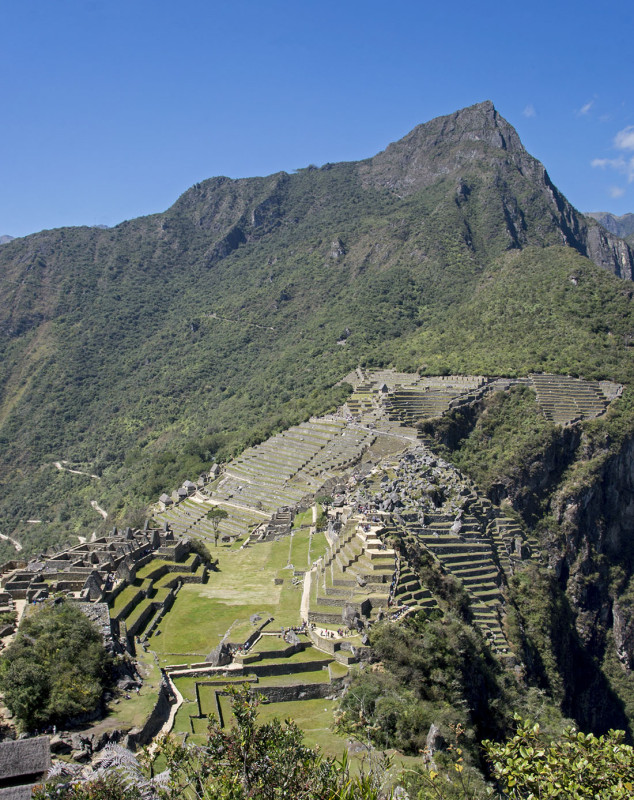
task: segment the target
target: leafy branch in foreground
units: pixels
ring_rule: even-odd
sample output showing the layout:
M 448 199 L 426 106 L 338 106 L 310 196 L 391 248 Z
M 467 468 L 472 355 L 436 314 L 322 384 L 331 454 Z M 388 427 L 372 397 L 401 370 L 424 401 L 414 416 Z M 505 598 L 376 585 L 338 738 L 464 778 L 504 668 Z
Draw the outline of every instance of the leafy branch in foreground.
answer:
M 496 782 L 509 800 L 523 800 L 533 798 L 592 798 L 596 800 L 631 798 L 634 793 L 634 747 L 623 743 L 624 732 L 612 730 L 600 737 L 567 728 L 559 739 L 547 741 L 537 725 L 518 718 L 517 734 L 502 745 L 488 741 L 482 742 Z
M 231 697 L 235 727 L 223 728 L 214 718 L 210 722 L 205 746 L 186 745 L 172 736 L 160 737 L 153 748 L 145 750 L 139 759 L 120 748 L 114 748 L 88 776 L 58 774 L 34 795 L 37 800 L 186 800 L 278 800 L 283 797 L 298 800 L 391 800 L 393 792 L 382 787 L 385 775 L 370 771 L 352 777 L 346 757 L 339 761 L 322 756 L 319 751 L 304 745 L 303 734 L 294 722 L 275 720 L 259 725 L 257 721 L 257 708 L 262 698 L 245 688 L 227 687 L 226 691 Z M 167 768 L 154 778 L 154 767 L 159 761 Z

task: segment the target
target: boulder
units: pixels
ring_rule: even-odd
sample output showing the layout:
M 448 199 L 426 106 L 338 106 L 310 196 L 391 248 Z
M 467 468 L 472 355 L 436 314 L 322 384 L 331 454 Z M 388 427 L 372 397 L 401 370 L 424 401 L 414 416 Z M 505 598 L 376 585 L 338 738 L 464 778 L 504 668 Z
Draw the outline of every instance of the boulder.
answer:
M 342 622 L 348 627 L 352 629 L 357 627 L 357 623 L 360 619 L 360 615 L 358 610 L 352 605 L 346 604 L 343 609 L 342 614 Z
M 61 734 L 52 735 L 49 741 L 51 753 L 58 755 L 67 755 L 71 753 L 73 749 L 72 743 L 68 738 L 63 738 Z
M 296 632 L 291 630 L 286 633 L 284 638 L 287 643 L 292 645 L 296 645 L 300 644 L 300 639 Z
M 222 641 L 217 647 L 213 649 L 205 659 L 205 662 L 208 663 L 212 666 L 224 666 L 232 662 L 232 657 L 228 645 Z

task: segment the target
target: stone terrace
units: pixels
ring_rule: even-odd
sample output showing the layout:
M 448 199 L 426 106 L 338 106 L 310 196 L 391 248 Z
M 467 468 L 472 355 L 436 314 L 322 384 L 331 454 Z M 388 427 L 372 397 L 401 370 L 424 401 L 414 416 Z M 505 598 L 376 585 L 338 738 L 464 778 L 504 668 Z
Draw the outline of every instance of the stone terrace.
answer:
M 504 585 L 519 563 L 535 556 L 534 549 L 517 521 L 502 515 L 487 499 L 478 493 L 473 483 L 450 464 L 436 457 L 423 446 L 419 445 L 406 450 L 400 457 L 385 460 L 350 492 L 347 500 L 370 517 L 380 515 L 386 520 L 380 534 L 383 541 L 391 535 L 402 539 L 406 553 L 414 556 L 417 548 L 427 551 L 441 570 L 459 580 L 469 597 L 474 618 L 494 651 L 500 654 L 508 653 L 509 647 L 503 631 L 504 607 Z M 418 606 L 429 607 L 434 602 L 424 602 L 429 595 L 423 587 L 414 583 L 416 576 L 404 562 L 391 603 L 397 606 L 416 602 Z
M 423 419 L 440 416 L 452 408 L 473 402 L 489 392 L 507 390 L 514 385 L 527 385 L 535 390 L 538 402 L 547 418 L 558 424 L 565 424 L 598 416 L 604 413 L 609 403 L 621 394 L 622 386 L 608 381 L 595 382 L 567 376 L 534 373 L 526 378 L 489 378 L 482 376 L 420 376 L 416 374 L 398 373 L 391 370 L 375 370 L 364 372 L 359 370 L 346 378 L 355 388 L 344 409 L 356 419 L 362 421 L 383 408 L 391 419 L 410 426 Z
M 327 536 L 329 544 L 327 555 L 317 563 L 313 578 L 308 617 L 309 621 L 332 625 L 345 624 L 345 615 L 356 614 L 368 620 L 373 620 L 381 613 L 392 613 L 404 608 L 433 608 L 437 605 L 429 590 L 422 587 L 417 576 L 392 548 L 384 544 L 386 529 L 382 523 L 371 522 L 365 514 L 356 514 L 344 522 L 330 523 Z
M 599 416 L 605 412 L 610 401 L 614 397 L 613 384 L 607 383 L 592 382 L 567 376 L 544 374 L 530 374 L 530 382 L 536 393 L 538 401 L 548 419 L 558 424 L 568 424 L 578 420 L 589 419 Z
M 260 525 L 266 525 L 277 510 L 296 506 L 319 490 L 327 479 L 356 463 L 375 438 L 373 432 L 349 426 L 343 418 L 332 416 L 312 420 L 284 431 L 261 444 L 246 450 L 237 458 L 227 464 L 221 476 L 208 483 L 197 493 L 156 514 L 156 518 L 169 524 L 170 528 L 180 535 L 195 535 L 208 540 L 213 536 L 212 525 L 205 517 L 214 504 L 227 511 L 228 517 L 218 525 L 221 536 L 231 539 L 240 538 Z

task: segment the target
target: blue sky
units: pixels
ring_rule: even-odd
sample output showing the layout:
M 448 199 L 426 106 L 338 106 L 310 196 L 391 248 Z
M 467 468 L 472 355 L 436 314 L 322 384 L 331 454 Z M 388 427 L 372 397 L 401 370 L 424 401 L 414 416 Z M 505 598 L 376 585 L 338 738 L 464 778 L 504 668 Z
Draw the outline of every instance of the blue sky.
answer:
M 61 225 L 108 224 L 165 209 L 193 183 L 215 175 L 242 177 L 371 156 L 421 122 L 489 98 L 517 129 L 526 148 L 544 163 L 554 182 L 578 209 L 634 212 L 634 65 L 632 45 L 634 3 L 618 1 L 606 6 L 596 2 L 433 2 L 422 0 L 222 0 L 0 0 L 0 234 L 20 235 Z

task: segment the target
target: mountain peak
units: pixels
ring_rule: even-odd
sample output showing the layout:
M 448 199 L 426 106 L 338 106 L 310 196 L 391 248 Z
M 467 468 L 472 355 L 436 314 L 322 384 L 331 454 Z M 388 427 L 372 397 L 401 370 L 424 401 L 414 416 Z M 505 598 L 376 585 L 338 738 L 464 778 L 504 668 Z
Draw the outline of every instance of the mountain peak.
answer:
M 528 156 L 514 128 L 499 114 L 490 100 L 482 102 L 417 126 L 408 134 L 365 163 L 362 172 L 365 183 L 398 190 L 407 194 L 418 190 L 455 171 L 460 171 L 477 161 L 489 162 L 500 157 L 500 151 L 504 151 L 507 158 L 523 159 Z

